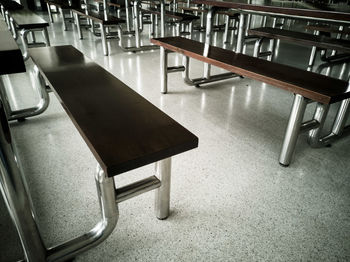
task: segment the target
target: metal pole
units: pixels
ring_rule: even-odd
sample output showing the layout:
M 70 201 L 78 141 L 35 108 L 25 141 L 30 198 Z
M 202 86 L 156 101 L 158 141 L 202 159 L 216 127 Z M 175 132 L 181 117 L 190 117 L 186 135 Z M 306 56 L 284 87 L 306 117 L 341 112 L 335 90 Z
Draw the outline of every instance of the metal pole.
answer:
M 295 94 L 294 100 L 287 127 L 281 152 L 279 160 L 280 164 L 287 167 L 290 163 L 296 144 L 303 118 L 307 103 L 307 100 L 302 96 L 298 94 Z
M 167 158 L 160 161 L 156 163 L 156 172 L 158 176 L 161 181 L 161 185 L 157 190 L 156 188 L 155 197 L 155 213 L 157 218 L 160 219 L 165 219 L 169 216 L 170 206 L 170 195 L 171 173 L 171 158 Z
M 12 143 L 12 138 L 3 107 L 1 101 L 0 104 L 0 156 L 0 189 L 11 217 L 16 227 L 23 248 L 26 261 L 35 262 L 46 261 L 46 250 L 43 241 L 42 241 L 36 220 L 31 198 L 27 186 L 25 178 L 22 173 L 20 164 L 14 147 Z

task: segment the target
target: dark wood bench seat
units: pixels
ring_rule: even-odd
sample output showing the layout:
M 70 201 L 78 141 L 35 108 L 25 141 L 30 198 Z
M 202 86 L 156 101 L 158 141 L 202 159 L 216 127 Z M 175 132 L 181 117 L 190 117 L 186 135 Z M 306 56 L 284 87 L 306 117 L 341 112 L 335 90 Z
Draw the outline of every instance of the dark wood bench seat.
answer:
M 13 73 L 25 72 L 25 67 L 21 51 L 18 47 L 6 25 L 4 21 L 0 20 L 0 61 L 2 61 L 0 64 L 0 75 L 8 74 Z
M 289 165 L 298 135 L 301 129 L 303 117 L 308 99 L 317 102 L 321 105 L 327 105 L 350 98 L 350 88 L 348 82 L 292 67 L 264 60 L 217 47 L 209 46 L 209 50 L 208 55 L 204 55 L 205 44 L 192 40 L 180 37 L 167 37 L 151 39 L 152 43 L 160 46 L 165 49 L 165 54 L 161 54 L 161 71 L 164 75 L 161 76 L 161 81 L 165 86 L 162 90 L 163 94 L 167 92 L 167 73 L 170 72 L 180 71 L 171 69 L 167 64 L 167 50 L 183 54 L 187 59 L 184 70 L 188 70 L 189 63 L 188 57 L 225 69 L 238 75 L 243 76 L 266 83 L 293 93 L 295 96 L 293 107 L 281 153 L 280 162 L 283 165 Z M 311 122 L 303 126 L 303 131 L 313 128 Z M 295 112 L 299 111 L 300 114 L 295 119 Z
M 307 33 L 276 28 L 264 27 L 261 28 L 249 29 L 248 32 L 250 36 L 257 36 L 258 38 L 255 44 L 254 52 L 254 56 L 260 56 L 264 54 L 259 52 L 264 39 L 269 39 L 273 41 L 270 44 L 270 51 L 266 54 L 268 54 L 271 61 L 274 51 L 276 45 L 274 40 L 278 39 L 292 43 L 303 45 L 312 46 L 312 49 L 308 65 L 310 69 L 313 66 L 315 61 L 316 51 L 320 49 L 323 50 L 334 50 L 339 51 L 345 53 L 341 55 L 335 55 L 334 51 L 331 56 L 327 57 L 325 52 L 321 56 L 322 61 L 330 62 L 333 60 L 344 59 L 348 59 L 350 52 L 350 41 L 348 40 L 333 38 L 326 36 L 322 34 L 318 35 Z
M 27 9 L 19 9 L 21 10 L 16 10 L 10 11 L 10 15 L 14 21 L 18 29 L 33 29 L 47 27 L 49 26 L 49 23 L 42 18 L 38 15 L 31 11 Z
M 48 48 L 34 48 L 30 50 L 30 56 L 57 96 L 70 117 L 99 163 L 108 176 L 113 176 L 174 155 L 196 147 L 199 140 L 192 134 L 149 102 L 101 67 L 93 62 L 71 46 L 57 46 Z M 77 83 L 74 79 L 80 79 Z
M 305 26 L 306 29 L 311 30 L 323 32 L 327 33 L 331 33 L 340 34 L 338 33 L 345 34 L 350 34 L 350 28 L 346 27 L 341 30 L 340 30 L 339 26 L 337 27 L 325 24 L 313 24 Z
M 323 103 L 333 103 L 344 99 L 350 97 L 350 92 L 347 82 L 289 66 L 268 61 L 242 54 L 238 54 L 232 51 L 218 47 L 210 46 L 210 51 L 208 57 L 203 56 L 204 47 L 204 43 L 180 37 L 169 37 L 165 38 L 159 38 L 151 39 L 151 42 L 172 51 L 184 54 L 186 56 L 192 57 L 201 61 L 220 67 L 237 74 L 243 76 L 258 80 L 286 90 L 295 93 L 297 93 L 307 98 Z
M 77 3 L 72 3 L 72 5 L 69 5 L 68 1 L 60 0 L 44 0 L 47 4 L 55 6 L 62 9 L 67 9 L 78 8 L 81 6 Z
M 166 10 L 165 12 L 165 16 L 171 18 L 175 19 L 179 21 L 184 22 L 188 21 L 191 22 L 191 21 L 199 19 L 200 17 L 194 15 L 183 13 L 175 12 Z M 140 10 L 144 13 L 149 13 L 159 15 L 161 14 L 160 10 L 155 8 L 150 8 L 146 9 L 144 8 Z
M 270 38 L 274 38 L 287 41 L 298 44 L 305 45 L 316 46 L 320 48 L 335 50 L 338 50 L 343 52 L 350 53 L 350 40 L 336 39 L 321 35 L 319 36 L 308 33 L 298 32 L 289 30 L 274 28 L 264 27 L 262 28 L 257 28 L 248 30 L 249 35 L 253 35 Z
M 117 25 L 125 22 L 125 20 L 109 14 L 107 15 L 107 19 L 105 19 L 104 15 L 102 12 L 92 11 L 88 11 L 88 13 L 87 14 L 85 9 L 77 8 L 73 8 L 72 11 L 80 15 L 81 16 L 91 19 L 96 22 L 105 25 Z
M 5 9 L 6 10 L 17 10 L 25 8 L 20 4 L 12 0 L 0 0 L 0 3 L 1 7 Z

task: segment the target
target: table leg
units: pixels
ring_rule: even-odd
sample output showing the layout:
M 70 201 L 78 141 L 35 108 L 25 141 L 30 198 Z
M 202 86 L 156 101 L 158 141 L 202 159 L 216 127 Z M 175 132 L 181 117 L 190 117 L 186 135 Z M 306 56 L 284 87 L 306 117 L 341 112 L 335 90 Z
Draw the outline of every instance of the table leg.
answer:
M 206 29 L 206 33 L 205 44 L 203 55 L 206 56 L 208 56 L 209 52 L 209 48 L 211 44 L 212 40 L 212 35 L 211 35 L 213 24 L 213 22 L 217 8 L 215 7 L 211 7 L 207 15 Z M 210 66 L 208 63 L 204 63 L 204 67 L 203 78 L 209 79 L 210 77 Z
M 236 49 L 236 53 L 242 53 L 242 50 L 244 42 L 245 24 L 245 20 L 246 14 L 242 13 L 240 15 L 239 27 L 237 41 Z

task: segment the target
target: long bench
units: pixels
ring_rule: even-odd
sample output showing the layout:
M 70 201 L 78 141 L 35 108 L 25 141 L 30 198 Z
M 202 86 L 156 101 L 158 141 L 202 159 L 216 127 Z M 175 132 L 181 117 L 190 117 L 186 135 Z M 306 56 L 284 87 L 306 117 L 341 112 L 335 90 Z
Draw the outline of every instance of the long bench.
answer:
M 118 27 L 118 31 L 122 31 L 120 29 L 120 24 L 124 23 L 126 21 L 124 20 L 119 18 L 108 14 L 104 14 L 100 12 L 92 11 L 88 11 L 84 9 L 73 8 L 72 10 L 75 16 L 75 22 L 78 30 L 79 38 L 83 40 L 83 37 L 80 22 L 80 16 L 85 17 L 92 20 L 94 22 L 98 23 L 100 28 L 100 33 L 102 41 L 103 54 L 106 56 L 109 54 L 107 43 L 106 31 L 109 27 L 116 26 Z M 93 31 L 93 33 L 95 29 L 94 24 L 93 22 L 91 26 Z
M 71 11 L 71 9 L 76 8 L 80 8 L 80 0 L 78 1 L 58 0 L 44 0 L 47 6 L 48 13 L 49 17 L 51 23 L 54 23 L 53 14 L 52 16 L 51 6 L 55 6 L 58 10 L 61 15 L 63 23 L 63 30 L 66 31 L 67 29 L 67 25 L 66 21 L 68 20 L 68 21 L 72 20 L 72 17 L 66 17 L 65 15 L 65 11 Z
M 184 70 L 185 81 L 189 76 L 189 57 L 193 58 L 212 65 L 222 68 L 238 75 L 260 81 L 296 94 L 294 100 L 279 160 L 281 165 L 286 166 L 290 164 L 297 140 L 298 136 L 301 131 L 321 130 L 325 119 L 329 104 L 341 101 L 349 101 L 350 95 L 350 89 L 348 82 L 336 79 L 284 65 L 241 54 L 236 53 L 232 51 L 208 45 L 192 40 L 179 37 L 167 37 L 152 39 L 151 42 L 165 49 L 164 54 L 161 53 L 161 82 L 163 86 L 162 92 L 167 93 L 167 74 Z M 319 114 L 314 116 L 312 120 L 302 123 L 307 104 L 311 101 L 318 101 L 318 108 L 323 108 L 322 119 Z M 183 67 L 168 67 L 168 52 L 175 52 L 183 54 L 185 59 Z M 345 112 L 349 111 L 345 102 Z M 318 140 L 318 137 L 313 140 Z
M 317 35 L 306 33 L 276 28 L 263 27 L 261 28 L 248 29 L 249 36 L 250 35 L 256 36 L 260 38 L 256 42 L 254 50 L 254 56 L 259 56 L 261 46 L 264 39 L 278 39 L 301 45 L 306 45 L 314 47 L 311 53 L 308 66 L 313 67 L 317 49 L 317 48 L 327 50 L 335 50 L 343 52 L 349 55 L 350 51 L 350 41 L 348 40 L 332 38 L 324 35 Z M 270 61 L 274 52 L 275 46 L 273 42 L 270 48 Z M 324 60 L 331 60 L 332 58 L 323 57 Z
M 35 46 L 50 46 L 50 42 L 48 33 L 47 28 L 50 25 L 45 20 L 30 10 L 24 8 L 16 2 L 12 1 L 5 1 L 0 3 L 1 7 L 5 15 L 5 18 L 12 32 L 14 38 L 17 39 L 18 37 L 18 31 L 20 31 L 20 36 L 23 46 L 23 56 L 26 61 L 28 58 L 28 48 Z M 40 43 L 36 41 L 35 32 L 41 31 L 45 42 L 44 43 Z M 27 35 L 30 33 L 33 42 L 29 42 Z
M 196 20 L 200 19 L 200 17 L 194 15 L 165 10 L 164 15 L 169 18 L 174 20 L 177 26 L 177 35 L 183 34 L 186 32 L 180 32 L 180 28 L 181 24 L 186 25 L 188 25 L 188 34 L 192 35 L 193 29 L 193 22 Z M 160 16 L 162 14 L 161 13 L 160 9 L 154 8 L 144 8 L 140 10 L 141 12 L 142 13 L 154 15 Z M 152 24 L 152 29 L 155 23 L 153 18 L 151 18 Z M 154 30 L 153 28 L 152 33 L 153 35 Z
M 194 148 L 198 147 L 198 138 L 182 126 L 101 67 L 92 61 L 72 46 L 56 46 L 30 49 L 30 55 L 40 74 L 43 79 L 42 84 L 48 83 L 51 88 L 98 162 L 95 178 L 102 218 L 92 230 L 73 239 L 53 247 L 47 248 L 42 240 L 32 209 L 23 181 L 24 177 L 21 173 L 16 155 L 12 149 L 10 130 L 2 112 L 3 108 L 0 102 L 0 132 L 7 132 L 0 136 L 0 143 L 3 156 L 0 161 L 2 169 L 0 182 L 5 184 L 3 193 L 11 208 L 12 216 L 24 248 L 27 261 L 66 261 L 74 257 L 78 254 L 99 244 L 111 234 L 117 223 L 119 214 L 118 209 L 118 203 L 149 191 L 155 189 L 155 214 L 158 219 L 165 219 L 169 216 L 170 193 L 171 157 Z M 116 187 L 114 180 L 115 176 L 151 163 L 156 163 L 156 174 L 122 187 Z

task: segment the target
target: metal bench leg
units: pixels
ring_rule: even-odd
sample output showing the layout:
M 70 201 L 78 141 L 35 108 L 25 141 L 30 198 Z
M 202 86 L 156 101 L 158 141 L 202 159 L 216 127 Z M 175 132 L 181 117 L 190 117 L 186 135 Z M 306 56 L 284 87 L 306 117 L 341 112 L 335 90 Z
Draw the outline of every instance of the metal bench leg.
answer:
M 43 32 L 44 39 L 46 46 L 50 46 L 50 41 L 48 33 L 47 28 L 45 27 L 42 32 Z
M 35 43 L 36 41 L 35 32 L 34 31 L 30 31 L 30 34 L 32 39 L 32 43 Z
M 13 38 L 16 40 L 18 39 L 18 35 L 14 20 L 13 19 L 11 16 L 10 21 L 10 25 L 12 33 Z
M 259 57 L 259 55 L 261 48 L 264 38 L 264 37 L 257 39 L 254 46 L 253 57 Z
M 307 100 L 302 96 L 298 94 L 295 94 L 294 100 L 290 116 L 285 135 L 281 152 L 279 159 L 279 163 L 284 166 L 288 166 L 290 164 L 292 156 L 294 151 L 301 126 L 307 103 Z
M 40 99 L 37 105 L 33 107 L 18 110 L 12 111 L 9 104 L 7 106 L 6 104 L 8 100 L 7 97 L 6 92 L 1 92 L 3 97 L 5 98 L 4 105 L 6 105 L 8 113 L 8 121 L 22 119 L 35 116 L 40 114 L 44 112 L 48 107 L 50 102 L 50 98 L 46 88 L 45 80 L 43 78 L 40 74 L 39 70 L 36 65 L 35 67 L 34 65 L 34 73 L 37 80 L 38 85 L 36 86 L 35 87 L 40 97 Z
M 45 261 L 46 250 L 39 231 L 35 218 L 36 218 L 35 213 L 30 195 L 25 178 L 22 174 L 20 164 L 17 157 L 15 148 L 12 143 L 11 133 L 0 101 L 0 144 L 2 157 L 0 159 L 0 186 L 2 195 L 12 220 L 16 227 L 24 251 L 25 261 Z
M 64 14 L 64 12 L 62 8 L 59 8 L 59 10 L 61 14 L 63 22 L 63 30 L 66 31 L 67 31 L 67 27 L 66 20 Z
M 101 36 L 102 42 L 103 54 L 106 56 L 108 56 L 108 50 L 106 38 L 106 33 L 104 25 L 101 22 L 100 26 Z
M 10 21 L 10 17 L 8 11 L 5 11 L 5 21 L 7 25 L 9 31 L 10 29 L 11 31 Z
M 115 196 L 115 186 L 113 178 L 108 177 L 98 164 L 95 179 L 102 219 L 95 225 L 95 227 L 88 232 L 76 238 L 49 249 L 48 252 L 47 261 L 65 261 L 72 258 L 86 250 L 96 246 L 105 240 L 113 231 L 117 224 L 119 214 L 118 207 Z
M 78 33 L 79 37 L 79 39 L 83 39 L 83 37 L 80 24 L 80 19 L 78 14 L 76 13 L 74 13 L 74 15 L 76 23 Z
M 311 68 L 314 64 L 315 59 L 317 50 L 317 47 L 315 46 L 313 46 L 311 52 L 309 60 L 308 67 Z
M 345 125 L 350 113 L 350 99 L 344 99 L 341 103 L 339 108 L 330 133 L 322 137 L 320 136 L 322 131 L 323 125 L 327 114 L 328 106 L 326 105 L 318 104 L 314 115 L 314 119 L 320 123 L 319 128 L 314 129 L 309 132 L 308 142 L 311 147 L 320 147 L 328 145 L 333 141 L 339 138 L 344 135 L 350 135 L 350 125 L 345 127 Z
M 50 5 L 51 4 L 47 3 L 47 8 L 50 22 L 53 23 L 54 23 L 54 22 L 51 10 Z
M 224 40 L 224 43 L 229 43 L 229 38 L 228 40 L 229 31 L 228 33 L 229 29 L 230 19 L 229 15 L 226 15 L 225 20 L 225 25 L 224 38 L 223 36 Z
M 158 176 L 161 181 L 161 185 L 157 190 L 156 188 L 155 197 L 155 209 L 156 217 L 159 219 L 165 219 L 169 216 L 170 204 L 170 195 L 171 173 L 171 158 L 167 158 L 160 161 L 156 163 L 156 172 Z
M 276 43 L 276 39 L 270 39 L 269 46 L 269 48 L 271 53 L 268 57 L 268 61 L 272 61 L 275 51 Z
M 168 90 L 167 84 L 167 80 L 168 76 L 167 76 L 168 58 L 168 51 L 164 49 L 166 48 L 160 47 L 160 64 L 161 82 L 161 93 L 166 94 Z
M 25 61 L 29 58 L 28 49 L 28 43 L 27 36 L 30 31 L 28 30 L 22 29 L 20 32 L 20 36 L 23 47 L 23 58 Z

